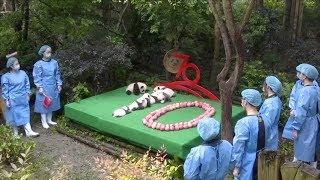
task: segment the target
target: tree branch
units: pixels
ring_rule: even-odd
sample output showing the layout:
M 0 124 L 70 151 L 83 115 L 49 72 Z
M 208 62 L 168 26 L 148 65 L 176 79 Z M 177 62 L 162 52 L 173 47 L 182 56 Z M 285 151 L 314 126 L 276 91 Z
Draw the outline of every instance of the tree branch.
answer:
M 251 15 L 255 4 L 255 0 L 251 0 L 250 4 L 249 5 L 246 10 L 245 15 L 243 19 L 241 24 L 240 31 L 242 32 L 247 23 L 249 22 L 250 18 Z
M 231 65 L 232 56 L 232 52 L 231 45 L 226 26 L 224 22 L 219 18 L 222 17 L 221 7 L 218 2 L 213 3 L 212 0 L 208 0 L 209 4 L 215 18 L 217 24 L 218 24 L 221 33 L 222 41 L 223 39 L 224 48 L 226 56 L 226 62 L 223 68 L 219 74 L 218 73 L 217 79 L 218 81 L 225 80 Z M 216 4 L 216 8 L 215 6 Z
M 124 8 L 119 16 L 118 22 L 116 26 L 117 31 L 119 28 L 124 15 L 124 14 L 130 3 L 130 1 L 128 0 L 126 3 Z
M 232 4 L 231 0 L 224 0 L 222 1 L 223 6 L 223 10 L 225 15 L 226 21 L 226 25 L 229 32 L 230 37 L 233 43 L 234 46 L 235 44 L 235 29 L 236 29 L 234 21 L 234 17 L 232 11 Z

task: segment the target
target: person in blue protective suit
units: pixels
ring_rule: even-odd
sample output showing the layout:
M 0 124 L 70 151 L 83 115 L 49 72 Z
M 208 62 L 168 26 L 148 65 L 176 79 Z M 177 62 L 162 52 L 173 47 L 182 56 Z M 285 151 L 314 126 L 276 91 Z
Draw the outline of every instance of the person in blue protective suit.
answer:
M 301 77 L 301 67 L 302 67 L 308 64 L 301 64 L 296 67 L 297 75 L 297 77 L 298 79 L 293 87 L 293 88 L 290 95 L 289 104 L 290 112 L 290 116 L 285 125 L 283 132 L 282 137 L 289 140 L 293 140 L 292 133 L 293 129 L 292 124 L 294 120 L 295 116 L 294 118 L 293 113 L 296 107 L 297 103 L 297 99 L 300 93 L 300 91 L 303 86 Z M 313 85 L 318 87 L 318 83 L 315 81 L 313 81 Z
M 33 75 L 34 79 L 34 83 L 37 87 L 35 107 L 35 112 L 41 114 L 41 119 L 42 125 L 45 129 L 49 129 L 49 125 L 56 125 L 56 122 L 52 121 L 52 113 L 60 109 L 60 94 L 62 87 L 62 83 L 60 69 L 57 61 L 51 58 L 51 48 L 47 45 L 43 45 L 40 49 L 38 53 L 43 58 L 34 64 Z M 46 97 L 50 97 L 52 100 L 52 104 L 48 107 L 44 107 L 43 102 Z
M 241 106 L 245 109 L 247 116 L 237 121 L 235 128 L 235 136 L 233 140 L 233 155 L 235 159 L 235 167 L 233 173 L 235 179 L 244 180 L 248 180 L 257 179 L 257 158 L 258 152 L 265 148 L 265 133 L 264 120 L 259 115 L 258 108 L 262 102 L 261 94 L 257 90 L 251 89 L 247 89 L 241 92 L 242 98 Z
M 14 136 L 18 136 L 18 126 L 24 126 L 25 133 L 27 137 L 39 136 L 39 134 L 35 132 L 31 129 L 30 120 L 30 111 L 29 102 L 31 93 L 29 79 L 26 73 L 22 70 L 20 70 L 20 66 L 17 58 L 13 57 L 9 57 L 6 66 L 9 70 L 9 72 L 5 73 L 1 78 L 2 96 L 6 105 L 5 114 L 6 123 L 12 127 L 13 129 Z
M 223 180 L 227 174 L 231 170 L 232 162 L 232 146 L 229 142 L 224 140 L 220 140 L 220 123 L 212 118 L 207 118 L 200 121 L 197 127 L 199 133 L 201 137 L 204 141 L 202 145 L 192 148 L 185 161 L 184 166 L 184 178 L 187 180 Z
M 317 69 L 313 66 L 308 64 L 305 64 L 301 67 L 299 77 L 302 81 L 303 86 L 299 92 L 296 104 L 295 110 L 291 112 L 294 119 L 292 123 L 292 136 L 294 140 L 294 161 L 301 161 L 314 164 L 315 160 L 316 143 L 318 130 L 318 99 L 319 87 L 314 85 L 313 81 L 318 78 L 318 73 Z
M 274 76 L 267 76 L 263 84 L 263 91 L 267 98 L 263 103 L 261 107 L 259 112 L 261 116 L 266 117 L 264 118 L 263 119 L 265 124 L 266 132 L 266 145 L 265 149 L 267 150 L 271 150 L 275 151 L 278 150 L 278 144 L 279 138 L 278 131 L 278 125 L 280 117 L 282 107 L 282 103 L 280 97 L 282 87 L 282 83 Z

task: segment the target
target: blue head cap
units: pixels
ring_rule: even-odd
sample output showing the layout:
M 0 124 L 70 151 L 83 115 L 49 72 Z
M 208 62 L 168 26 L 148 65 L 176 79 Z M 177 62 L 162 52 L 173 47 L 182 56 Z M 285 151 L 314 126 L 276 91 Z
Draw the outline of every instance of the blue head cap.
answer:
M 260 105 L 262 102 L 262 100 L 260 92 L 254 89 L 246 89 L 241 92 L 242 98 L 248 102 L 250 104 L 256 107 L 260 106 Z
M 315 80 L 317 79 L 319 74 L 317 68 L 316 68 L 313 66 L 309 64 L 301 64 L 300 72 L 306 76 L 310 79 Z
M 9 57 L 11 58 L 8 58 L 6 65 L 7 68 L 9 68 L 13 66 L 16 61 L 18 61 L 18 59 L 14 57 Z
M 38 53 L 41 57 L 45 51 L 49 48 L 51 47 L 47 45 L 44 45 L 39 49 Z
M 282 88 L 282 84 L 278 78 L 274 76 L 268 76 L 265 81 L 268 87 L 270 87 L 272 91 L 276 93 L 278 95 L 282 94 L 281 93 Z
M 201 137 L 204 141 L 208 141 L 212 140 L 217 137 L 220 133 L 220 123 L 213 118 L 207 118 L 200 120 L 200 121 L 197 126 L 198 132 Z

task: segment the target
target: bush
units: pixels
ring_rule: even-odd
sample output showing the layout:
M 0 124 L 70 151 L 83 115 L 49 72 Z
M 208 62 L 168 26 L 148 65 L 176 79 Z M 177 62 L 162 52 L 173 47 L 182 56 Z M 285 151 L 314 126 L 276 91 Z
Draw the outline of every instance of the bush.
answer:
M 74 89 L 73 87 L 74 98 L 73 98 L 75 102 L 78 102 L 82 99 L 89 97 L 92 95 L 91 91 L 89 90 L 87 84 L 85 83 L 79 83 Z
M 284 73 L 279 73 L 278 75 L 282 83 L 282 93 L 281 98 L 283 105 L 283 110 L 282 108 L 280 119 L 279 126 L 282 127 L 284 126 L 289 117 L 289 111 L 290 113 L 289 106 L 289 99 L 291 91 L 294 85 L 294 82 L 289 81 L 289 80 L 288 76 Z
M 24 141 L 20 138 L 18 138 L 14 137 L 12 131 L 10 127 L 4 125 L 0 125 L 0 140 L 1 138 L 0 147 L 0 154 L 2 157 L 2 161 L 7 164 L 14 163 L 18 162 L 24 152 L 25 153 L 28 149 L 28 151 L 33 149 L 35 147 L 35 143 L 32 141 Z
M 70 101 L 72 96 L 72 89 L 78 85 L 78 82 L 87 82 L 88 88 L 92 89 L 93 93 L 99 93 L 104 91 L 124 84 L 127 77 L 127 72 L 132 66 L 130 57 L 132 56 L 133 52 L 126 44 L 115 44 L 106 39 L 95 40 L 90 38 L 86 38 L 73 43 L 69 46 L 61 50 L 58 50 L 56 54 L 60 61 L 59 61 L 64 82 L 64 92 L 68 100 Z
M 237 93 L 239 94 L 244 89 L 249 88 L 253 88 L 259 91 L 261 91 L 262 87 L 262 85 L 266 77 L 266 76 L 270 75 L 270 72 L 266 70 L 266 69 L 263 64 L 262 61 L 256 60 L 254 61 L 250 61 L 245 63 L 242 77 L 240 81 L 240 92 Z
M 19 137 L 14 137 L 12 132 L 9 127 L 4 125 L 0 125 L 0 140 L 1 138 L 0 147 L 0 179 L 8 178 L 9 179 L 28 179 L 32 172 L 32 163 L 29 163 L 30 155 L 35 146 L 35 143 L 31 141 L 24 141 Z

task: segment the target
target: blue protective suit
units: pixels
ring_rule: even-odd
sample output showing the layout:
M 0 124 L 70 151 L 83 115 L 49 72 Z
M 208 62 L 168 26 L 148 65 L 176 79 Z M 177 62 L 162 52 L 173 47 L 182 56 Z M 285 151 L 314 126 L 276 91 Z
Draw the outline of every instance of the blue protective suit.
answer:
M 52 60 L 47 61 L 41 60 L 37 61 L 34 65 L 33 73 L 34 81 L 35 86 L 36 85 L 37 89 L 42 88 L 43 88 L 44 92 L 45 95 L 51 97 L 53 101 L 51 105 L 48 109 L 43 106 L 43 101 L 45 97 L 45 96 L 41 94 L 40 94 L 38 90 L 36 94 L 35 109 L 36 114 L 37 113 L 46 114 L 60 109 L 60 93 L 58 89 L 58 86 L 62 86 L 61 74 L 60 71 L 58 63 L 56 60 L 50 59 Z
M 302 87 L 298 96 L 295 112 L 295 117 L 292 124 L 293 128 L 298 131 L 298 137 L 294 141 L 294 150 L 295 156 L 298 160 L 306 162 L 314 162 L 315 158 L 316 142 L 318 130 L 318 120 L 317 116 L 318 106 L 318 87 L 313 85 L 307 86 Z
M 30 110 L 29 103 L 30 87 L 29 79 L 27 75 L 23 70 L 20 70 L 15 73 L 11 72 L 9 72 L 5 74 L 1 77 L 2 95 L 4 101 L 9 101 L 10 105 L 10 107 L 6 107 L 5 110 L 5 115 L 6 123 L 12 126 L 17 126 L 24 125 L 30 122 Z
M 235 159 L 235 167 L 239 168 L 239 175 L 236 179 L 243 180 L 251 180 L 253 177 L 253 167 L 255 162 L 257 150 L 257 143 L 259 127 L 258 126 L 258 117 L 256 116 L 248 116 L 241 119 L 236 123 L 235 130 L 235 136 L 233 140 L 233 155 Z
M 267 98 L 262 105 L 259 112 L 264 118 L 263 119 L 265 124 L 266 134 L 266 144 L 265 149 L 268 150 L 274 150 L 274 151 L 278 150 L 278 140 L 279 142 L 278 127 L 279 121 L 282 107 L 282 103 L 280 98 L 277 96 L 274 96 Z
M 292 91 L 291 92 L 289 102 L 289 106 L 290 110 L 295 110 L 296 108 L 297 103 L 296 102 L 300 93 L 301 88 L 302 90 L 303 85 L 301 81 L 302 80 L 298 80 L 293 87 Z M 291 116 L 290 116 L 287 121 L 284 128 L 282 136 L 284 138 L 292 140 L 292 131 L 293 129 L 292 124 L 294 120 L 295 117 Z M 318 83 L 315 81 L 314 80 L 313 85 L 318 87 Z
M 232 168 L 232 145 L 227 141 L 221 139 L 220 143 L 214 144 L 205 144 L 192 148 L 185 161 L 184 166 L 184 179 L 189 180 L 223 180 L 227 174 Z

